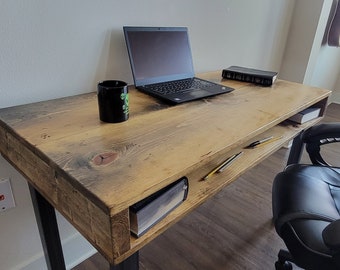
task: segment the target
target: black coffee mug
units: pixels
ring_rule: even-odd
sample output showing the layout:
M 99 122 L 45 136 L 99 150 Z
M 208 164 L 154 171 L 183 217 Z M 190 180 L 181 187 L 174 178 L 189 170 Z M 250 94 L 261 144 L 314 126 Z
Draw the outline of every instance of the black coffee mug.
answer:
M 128 120 L 129 116 L 129 103 L 128 88 L 127 83 L 117 80 L 106 80 L 108 81 L 99 82 L 97 91 L 99 110 L 99 116 L 101 121 L 111 123 L 117 123 L 122 122 Z

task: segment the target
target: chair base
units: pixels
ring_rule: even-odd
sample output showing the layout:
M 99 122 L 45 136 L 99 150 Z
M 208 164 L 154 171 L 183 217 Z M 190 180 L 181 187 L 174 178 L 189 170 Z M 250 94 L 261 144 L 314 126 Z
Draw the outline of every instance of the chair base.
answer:
M 275 262 L 275 269 L 278 270 L 292 270 L 293 268 L 292 264 L 290 262 L 294 261 L 291 255 L 288 251 L 284 250 L 280 250 L 278 256 L 278 260 L 279 261 Z

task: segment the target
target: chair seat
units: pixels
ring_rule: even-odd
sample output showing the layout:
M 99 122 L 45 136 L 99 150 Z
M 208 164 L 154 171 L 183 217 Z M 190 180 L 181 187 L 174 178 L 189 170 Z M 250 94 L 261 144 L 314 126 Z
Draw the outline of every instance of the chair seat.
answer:
M 338 269 L 332 260 L 332 251 L 325 244 L 322 237 L 322 233 L 326 226 L 333 221 L 340 219 L 340 215 L 338 209 L 340 209 L 340 172 L 339 168 L 332 168 L 328 167 L 311 165 L 294 164 L 289 166 L 282 172 L 277 175 L 274 181 L 272 199 L 274 224 L 277 232 L 284 241 L 296 264 L 301 267 L 308 269 Z

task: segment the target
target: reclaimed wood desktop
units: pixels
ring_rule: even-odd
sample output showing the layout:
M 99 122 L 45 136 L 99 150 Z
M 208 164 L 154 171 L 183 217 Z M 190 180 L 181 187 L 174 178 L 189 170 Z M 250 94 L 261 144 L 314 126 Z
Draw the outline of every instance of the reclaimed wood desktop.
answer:
M 330 91 L 281 80 L 277 80 L 272 87 L 263 87 L 241 82 L 221 79 L 221 72 L 200 73 L 200 77 L 224 84 L 236 89 L 233 92 L 176 106 L 169 106 L 130 87 L 130 117 L 128 121 L 117 124 L 100 123 L 99 119 L 96 93 L 92 93 L 9 108 L 0 109 L 0 153 L 24 175 L 31 186 L 69 221 L 112 265 L 118 265 L 168 228 L 237 178 L 246 170 L 256 165 L 298 134 L 305 128 L 315 124 L 320 120 L 326 107 Z M 139 239 L 131 236 L 129 228 L 129 206 L 157 191 L 183 176 L 187 176 L 189 180 L 188 199 Z M 320 117 L 303 125 L 295 125 L 283 121 L 296 113 L 310 106 L 317 106 L 322 108 Z M 201 181 L 202 177 L 227 158 L 241 150 L 245 153 L 225 171 L 214 175 L 206 181 Z M 279 140 L 254 149 L 243 149 L 250 142 L 270 135 L 283 137 Z

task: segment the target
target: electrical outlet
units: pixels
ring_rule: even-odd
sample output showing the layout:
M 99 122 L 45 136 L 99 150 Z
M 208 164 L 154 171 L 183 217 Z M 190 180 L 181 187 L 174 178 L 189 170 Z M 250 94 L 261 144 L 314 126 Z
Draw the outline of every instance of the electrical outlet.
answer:
M 11 208 L 15 207 L 15 203 L 14 199 L 10 182 L 10 179 L 4 179 L 0 180 L 0 212 L 2 212 Z

